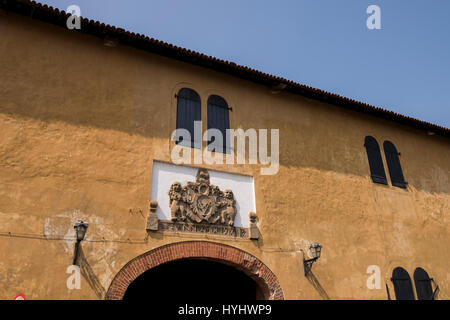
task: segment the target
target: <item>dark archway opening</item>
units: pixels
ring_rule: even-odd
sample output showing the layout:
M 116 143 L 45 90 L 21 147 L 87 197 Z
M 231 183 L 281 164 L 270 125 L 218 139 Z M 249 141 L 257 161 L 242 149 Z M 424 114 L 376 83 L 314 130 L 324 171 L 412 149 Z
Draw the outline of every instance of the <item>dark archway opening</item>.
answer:
M 170 262 L 160 265 L 145 272 L 135 279 L 128 287 L 123 298 L 125 300 L 142 300 L 155 299 L 154 302 L 163 299 L 169 299 L 172 301 L 202 301 L 218 302 L 226 300 L 261 300 L 265 298 L 261 289 L 255 281 L 243 272 L 231 266 L 214 261 L 202 259 L 183 259 Z

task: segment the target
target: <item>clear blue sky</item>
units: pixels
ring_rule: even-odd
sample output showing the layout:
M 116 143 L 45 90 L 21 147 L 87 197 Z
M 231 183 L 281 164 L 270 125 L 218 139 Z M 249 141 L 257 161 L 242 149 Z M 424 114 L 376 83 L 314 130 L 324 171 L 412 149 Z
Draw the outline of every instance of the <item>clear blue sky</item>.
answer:
M 139 33 L 183 47 L 230 61 L 351 98 L 446 127 L 450 127 L 450 0 L 280 0 L 274 1 L 256 0 L 83 0 L 42 0 L 42 2 L 64 10 L 73 3 L 80 7 L 82 16 Z M 381 7 L 381 30 L 370 30 L 366 27 L 367 7 L 372 4 Z

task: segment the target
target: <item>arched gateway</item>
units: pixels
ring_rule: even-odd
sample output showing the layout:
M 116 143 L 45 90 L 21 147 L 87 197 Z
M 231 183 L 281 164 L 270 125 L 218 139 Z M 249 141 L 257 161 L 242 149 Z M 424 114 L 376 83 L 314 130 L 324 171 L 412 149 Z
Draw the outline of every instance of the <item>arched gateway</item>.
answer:
M 263 299 L 278 300 L 284 299 L 284 295 L 281 287 L 274 273 L 262 262 L 257 258 L 250 254 L 242 250 L 223 244 L 205 241 L 188 241 L 184 242 L 171 243 L 152 250 L 137 257 L 132 260 L 125 265 L 114 278 L 110 286 L 106 295 L 106 299 L 115 300 L 123 299 L 128 289 L 136 290 L 136 283 L 140 281 L 151 273 L 159 272 L 155 274 L 157 278 L 161 268 L 179 263 L 184 263 L 184 267 L 188 265 L 189 261 L 195 261 L 193 265 L 198 264 L 204 261 L 206 267 L 214 267 L 213 264 L 220 265 L 219 272 L 228 268 L 234 272 L 239 273 L 254 281 L 256 289 L 259 293 L 255 296 Z M 215 280 L 207 277 L 202 280 L 210 283 Z M 185 270 L 181 264 L 179 270 Z M 153 291 L 158 289 L 152 286 Z M 216 275 L 220 277 L 220 273 Z

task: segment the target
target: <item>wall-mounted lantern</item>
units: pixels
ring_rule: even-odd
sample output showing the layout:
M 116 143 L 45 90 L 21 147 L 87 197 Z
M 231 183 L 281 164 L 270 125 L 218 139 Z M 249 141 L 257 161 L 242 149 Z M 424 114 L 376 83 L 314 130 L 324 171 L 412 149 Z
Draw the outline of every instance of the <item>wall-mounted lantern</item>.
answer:
M 89 225 L 87 222 L 83 222 L 82 219 L 74 224 L 74 227 L 76 235 L 76 239 L 77 241 L 75 245 L 74 257 L 73 261 L 73 265 L 75 265 L 77 260 L 78 255 L 78 251 L 80 243 L 84 239 L 87 229 Z
M 304 256 L 303 258 L 303 262 L 304 266 L 305 276 L 307 276 L 310 271 L 311 271 L 313 263 L 320 258 L 321 254 L 322 246 L 320 243 L 312 243 L 309 248 L 311 252 L 313 258 L 305 260 Z

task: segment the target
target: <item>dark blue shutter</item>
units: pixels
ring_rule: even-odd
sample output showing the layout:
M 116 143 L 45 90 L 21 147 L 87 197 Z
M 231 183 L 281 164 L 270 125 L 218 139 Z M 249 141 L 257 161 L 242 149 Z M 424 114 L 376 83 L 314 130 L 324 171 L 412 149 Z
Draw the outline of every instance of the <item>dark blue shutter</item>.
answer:
M 397 150 L 393 144 L 389 141 L 385 141 L 383 145 L 387 164 L 391 180 L 393 186 L 396 186 L 402 188 L 406 188 L 406 182 L 405 182 L 399 158 L 399 154 Z
M 223 150 L 214 150 L 217 152 L 229 153 L 228 149 L 229 145 L 227 139 L 226 130 L 230 128 L 229 119 L 229 108 L 227 103 L 222 97 L 215 95 L 211 95 L 208 100 L 207 106 L 208 118 L 208 129 L 217 129 L 221 131 L 223 138 Z M 213 141 L 214 140 L 208 141 L 208 145 Z M 210 147 L 209 150 L 212 151 Z
M 369 164 L 371 173 L 371 177 L 373 182 L 383 184 L 387 184 L 387 180 L 384 167 L 378 142 L 371 136 L 366 136 L 364 145 L 366 149 Z
M 407 271 L 400 267 L 394 268 L 393 274 L 391 280 L 394 285 L 394 289 L 397 300 L 415 300 L 412 285 L 411 279 Z
M 414 279 L 416 290 L 417 296 L 419 300 L 431 300 L 433 297 L 433 292 L 431 282 L 431 278 L 429 278 L 428 274 L 424 269 L 420 268 L 416 268 L 415 272 L 414 273 Z
M 189 131 L 191 135 L 191 141 L 182 141 L 182 138 L 176 142 L 186 146 L 195 147 L 195 143 L 197 144 L 197 148 L 201 148 L 201 140 L 202 136 L 198 137 L 199 141 L 194 141 L 194 121 L 201 121 L 201 102 L 200 97 L 194 90 L 187 88 L 183 88 L 178 92 L 177 99 L 177 129 L 185 129 Z

